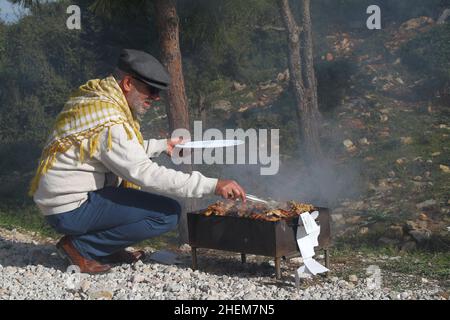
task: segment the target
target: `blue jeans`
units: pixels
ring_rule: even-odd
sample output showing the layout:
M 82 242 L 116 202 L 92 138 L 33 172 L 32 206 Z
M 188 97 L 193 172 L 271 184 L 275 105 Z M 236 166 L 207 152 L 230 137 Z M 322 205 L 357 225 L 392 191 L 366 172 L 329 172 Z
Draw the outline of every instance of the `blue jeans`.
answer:
M 79 208 L 63 213 L 46 216 L 46 220 L 57 232 L 71 236 L 72 243 L 85 258 L 97 260 L 144 240 L 160 235 L 175 228 L 178 222 L 181 211 L 181 206 L 177 201 L 166 197 L 128 188 L 106 187 L 96 191 L 88 193 L 88 199 Z

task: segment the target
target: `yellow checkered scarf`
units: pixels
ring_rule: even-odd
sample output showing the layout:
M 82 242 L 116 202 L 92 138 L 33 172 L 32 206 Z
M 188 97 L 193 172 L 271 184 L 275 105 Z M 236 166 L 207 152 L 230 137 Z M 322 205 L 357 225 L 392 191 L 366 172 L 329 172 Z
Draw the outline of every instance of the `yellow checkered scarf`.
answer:
M 91 80 L 81 86 L 69 99 L 60 113 L 57 118 L 52 132 L 44 148 L 35 177 L 33 179 L 30 186 L 29 195 L 32 196 L 38 188 L 40 177 L 48 171 L 53 165 L 56 159 L 57 153 L 64 153 L 74 145 L 79 148 L 79 158 L 80 162 L 84 161 L 86 151 L 91 159 L 98 148 L 100 133 L 104 130 L 108 130 L 108 152 L 112 147 L 112 140 L 110 127 L 117 124 L 122 124 L 128 136 L 128 139 L 132 139 L 133 131 L 139 141 L 143 146 L 143 138 L 140 132 L 139 122 L 134 119 L 124 95 L 115 78 L 111 76 L 104 79 L 99 79 Z M 139 187 L 129 182 L 124 181 L 124 187 L 139 188 Z

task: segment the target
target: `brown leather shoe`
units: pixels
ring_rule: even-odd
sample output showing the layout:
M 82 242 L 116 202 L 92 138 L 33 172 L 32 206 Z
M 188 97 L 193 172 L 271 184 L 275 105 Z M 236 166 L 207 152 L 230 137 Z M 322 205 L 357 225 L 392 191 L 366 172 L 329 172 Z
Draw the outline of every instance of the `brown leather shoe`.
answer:
M 76 265 L 80 268 L 80 272 L 83 273 L 95 274 L 108 272 L 111 268 L 111 266 L 107 264 L 102 264 L 94 260 L 86 259 L 88 258 L 83 257 L 73 245 L 71 241 L 69 236 L 63 236 L 56 245 L 58 251 L 61 256 L 69 261 L 71 264 Z
M 145 253 L 143 250 L 131 251 L 123 250 L 121 250 L 113 254 L 103 258 L 102 261 L 104 261 L 108 263 L 123 263 L 132 264 L 136 262 L 145 258 Z

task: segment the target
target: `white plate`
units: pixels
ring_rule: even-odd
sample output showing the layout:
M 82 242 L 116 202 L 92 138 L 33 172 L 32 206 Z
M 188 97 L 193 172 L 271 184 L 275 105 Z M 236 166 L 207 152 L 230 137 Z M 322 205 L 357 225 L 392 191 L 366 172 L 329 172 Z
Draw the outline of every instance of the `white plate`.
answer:
M 227 147 L 240 145 L 244 143 L 244 141 L 240 140 L 208 140 L 204 141 L 190 141 L 183 144 L 178 144 L 174 147 L 181 148 L 189 149 L 202 148 L 214 148 Z

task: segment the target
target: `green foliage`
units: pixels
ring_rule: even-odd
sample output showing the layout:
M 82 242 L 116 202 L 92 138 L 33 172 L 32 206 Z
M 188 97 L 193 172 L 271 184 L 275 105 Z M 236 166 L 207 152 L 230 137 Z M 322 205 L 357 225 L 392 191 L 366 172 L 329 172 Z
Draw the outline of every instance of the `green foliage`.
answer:
M 5 38 L 7 27 L 1 20 L 0 23 L 0 70 L 3 69 L 3 65 L 5 58 L 6 45 Z
M 80 33 L 75 31 L 69 32 L 65 26 L 65 11 L 66 5 L 57 3 L 51 5 L 53 10 L 32 10 L 32 15 L 26 17 L 17 24 L 10 26 L 7 30 L 3 41 L 5 54 L 0 73 L 1 88 L 0 103 L 2 107 L 2 116 L 0 120 L 0 142 L 5 143 L 15 143 L 23 141 L 34 143 L 39 143 L 43 141 L 52 123 L 48 118 L 52 118 L 59 112 L 71 90 L 81 82 L 93 75 L 91 70 L 95 70 L 89 62 L 93 60 L 93 55 L 88 51 L 89 47 L 80 38 Z
M 44 218 L 40 213 L 38 208 L 34 206 L 6 206 L 2 204 L 0 207 L 0 227 L 8 229 L 13 229 L 17 228 L 25 230 L 39 233 L 40 236 L 50 237 L 56 239 L 60 235 L 54 231 L 46 222 Z
M 320 111 L 325 112 L 332 110 L 337 106 L 338 106 L 342 99 L 348 86 L 351 75 L 355 73 L 356 66 L 348 59 L 341 58 L 329 62 L 327 61 L 320 61 L 315 64 L 315 69 L 318 86 L 317 91 L 318 89 L 319 105 Z
M 448 268 L 450 261 L 450 255 L 448 250 L 433 252 L 418 250 L 410 252 L 404 252 L 392 247 L 371 246 L 364 243 L 353 245 L 349 245 L 347 239 L 341 239 L 335 246 L 332 251 L 332 260 L 336 263 L 342 262 L 350 266 L 351 269 L 346 272 L 347 276 L 358 271 L 365 271 L 369 264 L 375 263 L 383 270 L 396 273 L 406 274 L 417 277 L 425 277 L 444 281 L 448 281 L 450 274 L 450 269 Z M 362 262 L 358 257 L 364 256 L 369 262 Z M 397 279 L 384 279 L 384 281 L 394 282 Z
M 450 81 L 450 22 L 436 27 L 427 32 L 417 36 L 403 46 L 400 53 L 404 63 L 414 70 L 427 77 L 433 75 L 441 80 L 441 84 Z
M 23 199 L 28 184 L 45 140 L 53 123 L 53 119 L 61 109 L 71 91 L 89 78 L 96 76 L 95 58 L 96 54 L 92 49 L 92 45 L 83 39 L 80 31 L 69 31 L 66 27 L 66 10 L 68 2 L 47 3 L 30 9 L 32 13 L 13 25 L 0 25 L 0 98 L 0 180 L 3 186 L 0 191 L 2 197 Z
M 244 82 L 251 87 L 258 83 L 272 78 L 279 72 L 287 68 L 286 41 L 286 34 L 276 29 L 281 27 L 281 22 L 275 1 L 268 0 L 258 1 L 214 1 L 196 0 L 194 1 L 179 1 L 178 6 L 178 12 L 180 20 L 180 38 L 183 58 L 185 81 L 188 95 L 191 101 L 191 109 L 196 110 L 200 95 L 204 100 L 204 104 L 207 108 L 215 99 L 233 99 L 226 96 L 231 95 L 230 89 L 232 81 Z
M 407 0 L 397 1 L 385 0 L 381 2 L 381 7 L 384 9 L 383 12 L 384 15 L 391 20 L 396 20 L 403 21 L 420 16 L 426 16 L 435 17 L 440 14 L 442 10 L 450 5 L 450 0 L 429 0 L 425 1 L 421 0 Z
M 450 0 L 399 0 L 395 1 L 389 0 L 380 0 L 376 1 L 370 0 L 318 0 L 316 1 L 311 1 L 313 18 L 313 23 L 315 23 L 315 28 L 326 30 L 333 32 L 337 26 L 338 29 L 347 28 L 357 29 L 361 31 L 367 31 L 366 25 L 366 21 L 369 15 L 365 11 L 371 5 L 377 5 L 381 8 L 382 27 L 388 23 L 397 22 L 403 22 L 409 19 L 421 16 L 428 16 L 435 17 L 441 12 L 443 8 L 450 6 Z M 333 13 L 331 14 L 323 14 L 325 13 Z
M 88 7 L 91 11 L 98 15 L 103 16 L 110 20 L 118 16 L 123 17 L 131 13 L 135 14 L 141 10 L 146 6 L 146 0 L 135 0 L 131 1 L 132 6 L 129 5 L 130 2 L 125 2 L 121 0 L 96 0 Z
M 181 45 L 183 49 L 183 57 L 188 64 L 191 72 L 188 73 L 195 82 L 204 79 L 212 80 L 219 77 L 225 77 L 243 82 L 257 82 L 268 76 L 272 76 L 275 71 L 285 66 L 285 51 L 279 49 L 285 47 L 285 35 L 279 31 L 263 30 L 268 26 L 280 26 L 278 11 L 273 1 L 240 1 L 233 0 L 221 2 L 201 1 L 185 1 L 180 3 L 179 8 L 181 27 Z

